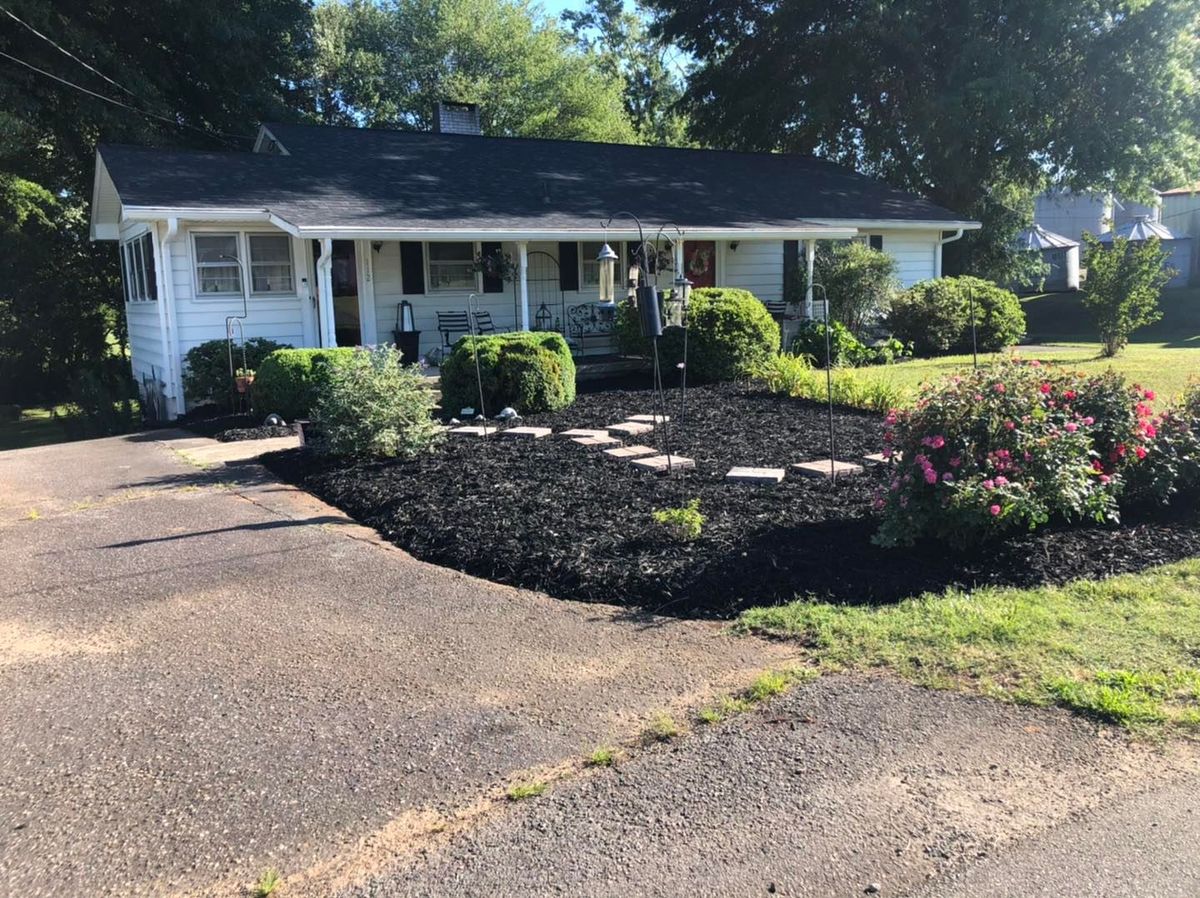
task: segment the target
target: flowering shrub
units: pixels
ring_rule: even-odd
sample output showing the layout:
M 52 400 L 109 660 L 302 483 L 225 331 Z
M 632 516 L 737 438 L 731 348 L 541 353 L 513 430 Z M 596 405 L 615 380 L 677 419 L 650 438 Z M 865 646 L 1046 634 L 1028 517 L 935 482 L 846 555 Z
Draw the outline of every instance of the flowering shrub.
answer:
M 1135 448 L 1135 457 L 1140 456 L 1140 463 L 1130 470 L 1127 494 L 1133 500 L 1167 502 L 1178 492 L 1191 492 L 1200 489 L 1200 381 L 1190 387 L 1179 403 L 1166 409 L 1162 414 L 1148 422 L 1153 432 L 1153 442 L 1149 450 L 1144 446 Z
M 898 458 L 893 477 L 875 501 L 884 518 L 875 542 L 885 546 L 908 545 L 929 536 L 963 546 L 1017 527 L 1033 529 L 1055 517 L 1071 520 L 1117 521 L 1118 498 L 1131 471 L 1154 453 L 1161 417 L 1155 417 L 1151 404 L 1155 394 L 1126 384 L 1121 376 L 1111 372 L 1091 377 L 1013 358 L 924 389 L 914 409 L 888 413 L 885 455 Z

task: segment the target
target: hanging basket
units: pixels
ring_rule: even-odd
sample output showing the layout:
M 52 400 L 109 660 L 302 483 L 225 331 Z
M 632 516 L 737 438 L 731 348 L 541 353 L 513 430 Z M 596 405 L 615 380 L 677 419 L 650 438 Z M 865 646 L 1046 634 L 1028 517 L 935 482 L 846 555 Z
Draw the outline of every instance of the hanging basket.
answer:
M 254 375 L 240 375 L 235 377 L 235 386 L 238 393 L 245 394 L 254 382 Z

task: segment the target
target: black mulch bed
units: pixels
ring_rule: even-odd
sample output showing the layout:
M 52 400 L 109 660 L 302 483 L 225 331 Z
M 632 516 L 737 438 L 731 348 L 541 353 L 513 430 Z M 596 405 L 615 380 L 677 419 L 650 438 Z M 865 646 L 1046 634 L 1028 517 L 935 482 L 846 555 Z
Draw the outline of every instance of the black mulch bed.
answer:
M 695 459 L 697 470 L 659 478 L 555 436 L 537 441 L 453 438 L 435 453 L 411 462 L 330 462 L 296 449 L 266 458 L 271 470 L 339 507 L 419 558 L 500 582 L 541 590 L 563 598 L 620 603 L 672 615 L 730 616 L 748 605 L 788 601 L 799 595 L 850 603 L 890 602 L 928 590 L 987 584 L 1026 586 L 1111 575 L 1200 554 L 1200 513 L 1193 502 L 1131 518 L 1121 528 L 1056 527 L 1003 540 L 966 555 L 934 543 L 907 550 L 883 550 L 869 542 L 877 525 L 870 507 L 882 470 L 832 485 L 790 474 L 777 488 L 727 484 L 723 477 L 733 465 L 785 467 L 790 463 L 828 457 L 825 407 L 730 385 L 689 390 L 687 416 L 670 427 L 676 453 Z M 528 417 L 522 424 L 599 428 L 654 409 L 652 394 L 644 389 L 584 394 L 564 412 Z M 850 461 L 880 450 L 882 426 L 879 416 L 842 409 L 836 413 L 837 457 Z M 652 509 L 680 505 L 698 496 L 707 519 L 700 539 L 682 546 L 663 537 L 651 521 Z
M 273 426 L 263 425 L 261 417 L 239 414 L 214 414 L 212 410 L 201 407 L 180 418 L 179 423 L 189 430 L 202 436 L 212 437 L 221 442 L 232 442 L 289 436 L 297 432 L 293 426 Z

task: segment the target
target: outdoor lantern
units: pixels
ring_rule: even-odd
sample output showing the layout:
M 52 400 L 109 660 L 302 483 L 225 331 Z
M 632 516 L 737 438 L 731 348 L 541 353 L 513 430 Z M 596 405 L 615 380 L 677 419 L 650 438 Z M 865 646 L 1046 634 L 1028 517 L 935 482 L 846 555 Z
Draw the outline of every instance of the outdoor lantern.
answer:
M 614 291 L 615 265 L 619 257 L 606 241 L 602 246 L 597 258 L 599 265 L 599 297 L 601 302 L 611 303 L 615 301 Z
M 675 278 L 670 300 L 665 303 L 666 319 L 663 325 L 668 326 L 685 327 L 686 309 L 690 295 L 691 281 L 681 274 Z
M 535 316 L 535 329 L 539 331 L 544 331 L 549 330 L 552 316 L 546 304 L 542 302 Z

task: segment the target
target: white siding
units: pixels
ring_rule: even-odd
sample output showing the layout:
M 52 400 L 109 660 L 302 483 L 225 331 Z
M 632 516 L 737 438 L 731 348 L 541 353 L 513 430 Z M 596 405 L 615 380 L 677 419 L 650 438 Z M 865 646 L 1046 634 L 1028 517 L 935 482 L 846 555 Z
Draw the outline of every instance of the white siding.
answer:
M 158 301 L 148 302 L 126 302 L 125 309 L 133 377 L 140 391 L 144 392 L 147 381 L 158 381 L 164 388 L 168 381 L 166 362 L 163 353 L 163 340 L 159 304 L 162 300 L 161 295 Z M 147 232 L 149 228 L 143 223 L 126 223 L 120 227 L 120 238 L 122 242 L 127 241 Z M 121 252 L 121 244 L 117 244 L 116 252 Z
M 881 230 L 872 232 L 883 236 L 883 251 L 895 258 L 897 265 L 897 274 L 903 287 L 907 288 L 920 281 L 936 277 L 941 273 L 937 271 L 937 247 L 941 234 L 937 231 L 893 231 Z
M 735 241 L 722 244 L 719 282 L 726 286 L 747 289 L 762 301 L 777 301 L 783 298 L 783 241 Z M 737 248 L 732 247 L 737 242 Z M 803 265 L 803 251 L 801 257 Z

